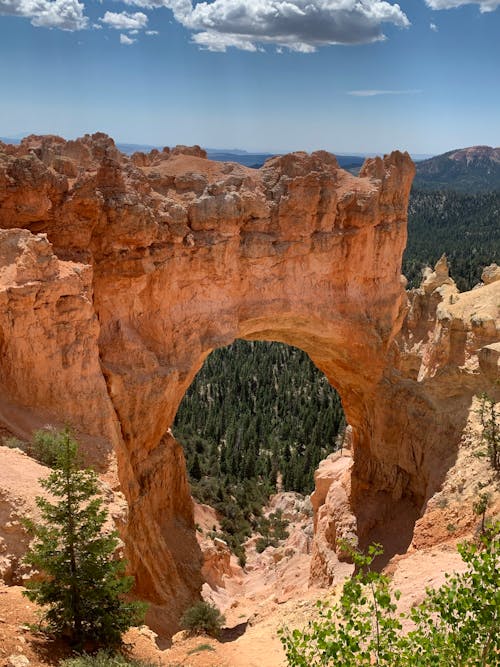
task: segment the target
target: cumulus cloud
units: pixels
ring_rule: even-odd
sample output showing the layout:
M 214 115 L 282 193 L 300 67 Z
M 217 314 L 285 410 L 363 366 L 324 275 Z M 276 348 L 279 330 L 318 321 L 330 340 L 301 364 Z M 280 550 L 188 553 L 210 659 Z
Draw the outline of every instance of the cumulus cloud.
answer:
M 398 4 L 382 0 L 219 0 L 199 2 L 193 6 L 191 0 L 125 0 L 127 4 L 145 8 L 167 7 L 172 10 L 175 19 L 193 33 L 193 41 L 202 47 L 214 51 L 225 51 L 229 47 L 250 51 L 259 50 L 259 46 L 271 45 L 305 53 L 315 51 L 318 47 L 335 44 L 355 44 L 379 41 L 385 38 L 382 29 L 383 24 L 391 24 L 401 28 L 409 27 L 410 22 Z
M 38 27 L 57 28 L 68 31 L 73 31 L 85 29 L 88 25 L 88 18 L 84 15 L 85 5 L 77 0 L 0 0 L 0 15 L 8 15 L 24 17 L 31 19 L 31 24 Z
M 495 11 L 500 5 L 500 0 L 425 0 L 427 5 L 432 9 L 437 10 L 451 9 L 460 7 L 466 5 L 475 4 L 479 5 L 480 13 L 486 13 Z
M 124 34 L 120 34 L 120 44 L 125 45 L 130 45 L 134 44 L 137 40 L 130 37 Z
M 429 29 L 435 32 L 438 32 L 438 28 L 436 24 L 431 22 L 429 27 L 431 28 Z
M 113 12 L 107 11 L 100 21 L 109 27 L 118 30 L 130 30 L 130 31 L 143 29 L 147 26 L 148 18 L 143 12 L 137 12 L 132 14 L 127 12 Z
M 156 30 L 146 30 L 145 33 L 146 35 L 151 36 L 155 36 L 159 34 L 160 33 Z
M 191 13 L 193 9 L 192 2 L 191 0 L 122 0 L 123 3 L 132 6 L 140 7 L 146 9 L 150 9 L 167 8 L 172 10 L 176 19 L 180 21 L 180 17 L 185 16 Z
M 225 52 L 227 48 L 232 47 L 242 50 L 252 52 L 257 52 L 257 47 L 253 42 L 246 38 L 235 35 L 227 35 L 221 34 L 215 31 L 206 31 L 194 34 L 192 41 L 201 47 L 214 52 Z
M 384 95 L 409 95 L 418 94 L 422 92 L 422 90 L 415 89 L 405 90 L 395 90 L 373 89 L 363 89 L 359 90 L 352 90 L 347 92 L 347 94 L 352 96 L 359 97 L 370 97 Z

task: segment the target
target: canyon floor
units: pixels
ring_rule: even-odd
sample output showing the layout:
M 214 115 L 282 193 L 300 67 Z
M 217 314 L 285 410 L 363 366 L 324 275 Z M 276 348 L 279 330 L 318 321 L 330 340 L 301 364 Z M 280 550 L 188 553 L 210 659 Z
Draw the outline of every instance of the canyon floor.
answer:
M 302 627 L 314 613 L 316 600 L 334 597 L 340 588 L 341 571 L 338 584 L 327 590 L 307 587 L 308 569 L 308 556 L 295 557 L 287 572 L 287 580 L 295 580 L 295 589 L 290 588 L 286 600 L 278 600 L 273 582 L 277 571 L 268 563 L 249 562 L 256 568 L 232 583 L 230 608 L 225 611 L 226 625 L 219 641 L 204 637 L 184 638 L 183 634 L 176 635 L 171 648 L 162 648 L 155 635 L 146 626 L 129 631 L 125 639 L 132 657 L 155 665 L 197 667 L 284 667 L 286 662 L 277 633 L 279 627 Z M 37 622 L 37 608 L 22 595 L 23 587 L 1 585 L 0 590 L 0 664 L 13 667 L 12 656 L 25 656 L 34 667 L 57 664 L 59 660 L 67 655 L 64 645 L 48 641 L 30 631 L 27 624 Z M 444 573 L 460 570 L 462 563 L 452 542 L 433 549 L 419 550 L 391 563 L 395 587 L 402 591 L 402 606 L 407 607 L 421 599 L 426 586 L 439 586 L 444 580 Z M 344 566 L 344 574 L 349 570 L 349 566 Z

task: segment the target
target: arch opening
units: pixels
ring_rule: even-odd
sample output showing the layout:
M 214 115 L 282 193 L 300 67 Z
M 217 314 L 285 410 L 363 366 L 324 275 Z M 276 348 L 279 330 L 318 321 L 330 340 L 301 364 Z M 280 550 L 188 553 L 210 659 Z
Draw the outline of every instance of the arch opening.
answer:
M 278 491 L 292 491 L 308 496 L 314 489 L 314 474 L 320 461 L 340 447 L 345 427 L 345 419 L 339 395 L 303 351 L 280 343 L 238 340 L 228 347 L 215 350 L 209 355 L 187 391 L 179 407 L 173 426 L 173 435 L 183 446 L 194 500 L 213 507 L 223 518 L 220 535 L 238 556 L 241 564 L 245 563 L 244 541 L 258 528 L 263 506 L 268 502 L 270 496 Z

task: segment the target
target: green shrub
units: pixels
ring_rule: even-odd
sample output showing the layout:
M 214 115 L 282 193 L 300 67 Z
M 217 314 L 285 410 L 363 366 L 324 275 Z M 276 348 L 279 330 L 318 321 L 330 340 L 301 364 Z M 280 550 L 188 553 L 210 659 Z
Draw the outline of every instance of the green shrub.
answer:
M 486 452 L 489 458 L 491 465 L 496 471 L 500 471 L 500 426 L 498 422 L 498 416 L 495 401 L 486 394 L 482 394 L 480 398 L 480 405 L 479 412 L 482 428 L 482 440 L 486 447 Z
M 12 448 L 16 448 L 20 449 L 36 460 L 45 465 L 52 468 L 56 467 L 59 453 L 61 449 L 64 445 L 63 440 L 63 433 L 66 431 L 58 432 L 55 428 L 47 427 L 47 428 L 35 431 L 31 441 L 23 441 L 15 437 L 7 437 L 2 440 L 2 445 Z
M 243 547 L 242 547 L 236 551 L 235 552 L 238 558 L 238 564 L 239 564 L 241 568 L 245 568 L 247 560 L 246 552 L 245 551 Z
M 387 667 L 489 667 L 499 664 L 500 646 L 500 521 L 485 528 L 478 542 L 460 544 L 458 550 L 467 566 L 465 573 L 448 576 L 445 584 L 436 590 L 429 589 L 422 604 L 412 609 L 406 618 L 412 622 L 413 629 L 404 635 L 394 600 L 399 598 L 399 592 L 391 593 L 388 576 L 370 570 L 372 560 L 382 552 L 378 545 L 370 547 L 367 556 L 351 551 L 358 572 L 345 582 L 340 600 L 337 604 L 318 603 L 318 619 L 310 621 L 305 631 L 281 629 L 279 633 L 290 667 L 369 667 L 374 664 Z
M 403 664 L 426 667 L 432 665 L 442 667 L 467 665 L 472 666 L 491 667 L 500 663 L 500 522 L 484 526 L 484 531 L 476 542 L 466 542 L 458 545 L 458 550 L 467 568 L 463 573 L 446 576 L 447 582 L 436 590 L 428 589 L 424 603 L 410 611 L 410 617 L 417 628 L 401 639 Z
M 134 660 L 120 653 L 115 653 L 101 650 L 97 653 L 92 655 L 86 653 L 64 660 L 59 663 L 59 667 L 154 667 L 150 663 Z
M 9 437 L 4 437 L 1 442 L 2 446 L 10 448 L 17 448 L 23 451 L 26 451 L 26 442 L 22 441 L 14 436 Z
M 257 530 L 261 533 L 261 537 L 256 541 L 256 549 L 257 553 L 261 553 L 269 546 L 277 547 L 280 541 L 285 541 L 289 534 L 286 529 L 288 525 L 288 521 L 284 520 L 282 514 L 282 510 L 278 509 L 276 513 L 272 513 L 267 517 L 260 517 L 257 523 Z
M 182 617 L 180 623 L 182 629 L 187 631 L 191 635 L 206 635 L 214 637 L 219 637 L 221 628 L 225 622 L 225 618 L 215 606 L 204 601 L 200 601 L 187 610 Z
M 58 456 L 61 449 L 64 445 L 64 434 L 66 431 L 60 432 L 51 428 L 39 430 L 34 433 L 32 442 L 28 447 L 28 454 L 32 456 L 42 463 L 52 468 L 57 465 Z
M 189 650 L 186 654 L 191 655 L 198 653 L 206 651 L 213 652 L 215 651 L 214 647 L 209 644 L 203 643 L 204 644 L 200 644 L 194 648 Z
M 275 547 L 277 546 L 277 542 L 273 539 L 269 537 L 261 537 L 259 538 L 258 538 L 255 545 L 256 551 L 259 554 L 263 552 L 267 547 L 271 546 Z

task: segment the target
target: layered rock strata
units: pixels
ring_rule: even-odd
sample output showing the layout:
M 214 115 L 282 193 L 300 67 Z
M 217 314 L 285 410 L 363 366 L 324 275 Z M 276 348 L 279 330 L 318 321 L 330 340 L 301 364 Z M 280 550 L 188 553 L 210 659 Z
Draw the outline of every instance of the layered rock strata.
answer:
M 406 239 L 407 204 L 414 168 L 408 155 L 395 152 L 386 157 L 367 160 L 357 178 L 342 170 L 328 152 L 298 153 L 271 159 L 259 170 L 208 161 L 202 149 L 185 147 L 125 157 L 106 135 L 98 134 L 69 142 L 56 137 L 27 137 L 19 147 L 0 146 L 0 330 L 2 410 L 12 432 L 40 422 L 70 423 L 81 437 L 89 457 L 103 464 L 116 458 L 120 486 L 129 504 L 129 519 L 123 534 L 132 571 L 136 576 L 137 594 L 151 601 L 150 623 L 161 632 L 173 632 L 180 613 L 195 597 L 201 586 L 201 556 L 194 534 L 193 510 L 182 451 L 169 431 L 182 397 L 209 352 L 238 338 L 276 340 L 303 348 L 340 393 L 352 432 L 353 470 L 349 500 L 361 536 L 369 531 L 391 503 L 404 499 L 418 509 L 439 479 L 432 476 L 433 457 L 441 453 L 436 444 L 443 434 L 454 438 L 453 416 L 438 427 L 440 403 L 415 374 L 420 341 L 430 333 L 410 316 L 396 343 L 408 305 L 400 270 Z M 380 501 L 377 517 L 371 508 L 374 493 Z M 485 330 L 481 346 L 491 343 L 491 332 Z

